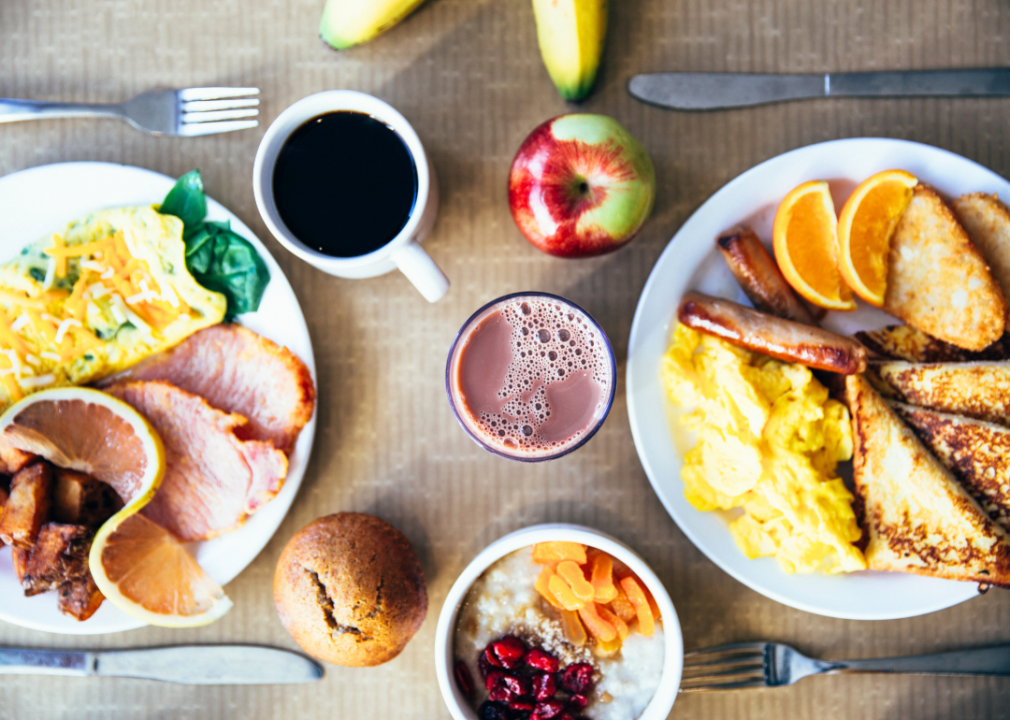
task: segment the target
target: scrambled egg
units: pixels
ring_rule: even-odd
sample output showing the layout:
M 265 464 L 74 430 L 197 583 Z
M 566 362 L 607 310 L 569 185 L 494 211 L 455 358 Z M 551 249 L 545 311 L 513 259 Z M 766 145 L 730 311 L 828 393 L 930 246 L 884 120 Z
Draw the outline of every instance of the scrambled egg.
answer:
M 62 235 L 57 234 L 26 247 L 18 256 L 0 267 L 0 411 L 30 392 L 54 386 L 84 384 L 118 372 L 146 357 L 173 346 L 200 329 L 221 322 L 226 312 L 226 297 L 201 287 L 186 269 L 182 220 L 157 213 L 152 207 L 129 207 L 95 212 L 69 225 Z
M 729 525 L 735 540 L 749 558 L 775 556 L 786 572 L 848 572 L 867 568 L 862 552 L 853 543 L 862 536 L 851 505 L 853 497 L 835 471 L 838 462 L 851 459 L 853 448 L 849 415 L 844 405 L 828 397 L 828 392 L 806 367 L 778 361 L 731 345 L 719 339 L 679 325 L 663 362 L 662 375 L 670 397 L 677 405 L 695 409 L 682 420 L 697 433 L 697 445 L 686 454 L 682 470 L 686 499 L 701 511 L 742 508 L 743 514 Z

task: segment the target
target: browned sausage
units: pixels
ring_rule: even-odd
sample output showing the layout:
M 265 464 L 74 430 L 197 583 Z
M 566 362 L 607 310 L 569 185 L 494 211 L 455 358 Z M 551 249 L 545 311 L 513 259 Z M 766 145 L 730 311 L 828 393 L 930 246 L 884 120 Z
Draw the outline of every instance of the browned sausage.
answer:
M 716 298 L 690 291 L 683 297 L 678 312 L 678 319 L 682 324 L 702 332 L 719 337 L 735 345 L 785 361 L 842 374 L 862 373 L 867 367 L 867 351 L 858 341 L 817 327 L 806 325 L 755 310 L 727 300 Z
M 730 270 L 745 294 L 758 309 L 784 318 L 811 325 L 816 324 L 818 318 L 810 311 L 784 278 L 776 263 L 754 231 L 749 226 L 739 225 L 722 232 L 716 241 L 716 245 Z

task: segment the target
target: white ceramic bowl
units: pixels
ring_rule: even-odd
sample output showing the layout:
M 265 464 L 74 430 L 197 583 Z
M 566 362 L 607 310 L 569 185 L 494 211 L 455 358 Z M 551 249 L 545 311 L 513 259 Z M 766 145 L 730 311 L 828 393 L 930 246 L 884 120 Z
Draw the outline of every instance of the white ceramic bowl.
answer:
M 438 682 L 444 700 L 454 720 L 479 720 L 476 712 L 458 688 L 453 677 L 452 668 L 454 663 L 453 642 L 458 611 L 469 589 L 485 570 L 498 560 L 512 552 L 541 542 L 554 541 L 568 541 L 581 543 L 608 553 L 627 565 L 645 583 L 660 608 L 666 645 L 664 667 L 657 690 L 638 720 L 662 720 L 668 717 L 678 692 L 683 664 L 683 644 L 680 624 L 669 594 L 650 567 L 630 548 L 608 535 L 586 527 L 568 524 L 541 524 L 513 532 L 492 543 L 472 560 L 451 588 L 440 612 L 435 641 L 435 664 Z

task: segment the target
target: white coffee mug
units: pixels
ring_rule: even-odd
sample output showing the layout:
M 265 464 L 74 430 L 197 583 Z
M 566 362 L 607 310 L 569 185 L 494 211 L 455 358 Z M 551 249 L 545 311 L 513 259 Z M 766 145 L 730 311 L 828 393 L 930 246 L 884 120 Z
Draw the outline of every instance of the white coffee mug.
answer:
M 294 103 L 278 116 L 266 131 L 256 154 L 253 172 L 253 187 L 257 207 L 270 231 L 289 251 L 324 272 L 344 278 L 366 278 L 381 275 L 399 268 L 429 302 L 436 302 L 448 291 L 450 281 L 420 245 L 435 223 L 438 207 L 438 189 L 434 170 L 415 131 L 400 113 L 383 101 L 364 93 L 346 90 L 319 92 Z M 413 159 L 417 174 L 417 193 L 413 209 L 407 222 L 396 237 L 380 248 L 364 255 L 344 258 L 327 255 L 305 245 L 288 229 L 278 213 L 273 193 L 273 170 L 279 153 L 289 136 L 306 122 L 320 115 L 339 111 L 348 111 L 365 113 L 386 124 L 400 136 Z

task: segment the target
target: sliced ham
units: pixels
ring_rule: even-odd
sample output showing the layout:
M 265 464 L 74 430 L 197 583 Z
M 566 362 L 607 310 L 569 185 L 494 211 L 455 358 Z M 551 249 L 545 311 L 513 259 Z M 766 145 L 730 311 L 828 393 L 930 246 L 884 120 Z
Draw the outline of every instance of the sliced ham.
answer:
M 228 413 L 237 413 L 248 419 L 248 425 L 236 431 L 241 437 L 272 441 L 276 448 L 290 454 L 301 430 L 311 417 L 315 401 L 315 387 L 309 370 L 301 360 L 285 348 L 239 325 L 221 324 L 197 332 L 172 349 L 146 359 L 124 373 L 106 381 L 106 385 L 127 380 L 163 380 L 206 399 L 210 405 Z
M 287 470 L 287 457 L 268 441 L 240 439 L 236 433 L 244 428 L 247 420 L 238 414 L 229 414 L 210 406 L 204 399 L 166 382 L 154 381 L 121 382 L 105 388 L 106 392 L 125 401 L 146 417 L 161 437 L 166 451 L 166 471 L 160 487 L 152 500 L 142 511 L 150 519 L 185 541 L 205 540 L 235 529 L 281 489 Z

